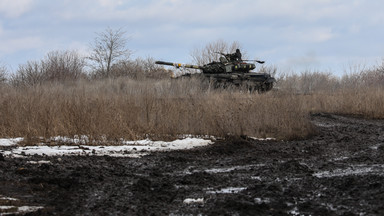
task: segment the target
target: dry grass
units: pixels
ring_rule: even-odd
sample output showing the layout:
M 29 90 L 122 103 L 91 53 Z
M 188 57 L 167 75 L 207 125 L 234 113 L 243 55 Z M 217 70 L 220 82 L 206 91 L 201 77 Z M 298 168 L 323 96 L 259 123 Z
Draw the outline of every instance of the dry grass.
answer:
M 134 139 L 140 139 L 149 136 L 161 138 L 183 134 L 224 136 L 231 135 L 243 135 L 259 137 L 295 138 L 307 136 L 312 130 L 305 111 L 301 105 L 300 98 L 292 97 L 281 98 L 267 94 L 244 94 L 239 92 L 204 90 L 200 87 L 199 81 L 173 80 L 154 81 L 150 80 L 140 82 L 123 79 L 116 79 L 93 82 L 78 82 L 70 84 L 53 84 L 24 88 L 2 87 L 0 101 L 0 137 L 41 137 L 87 135 L 92 139 L 118 140 L 119 138 Z
M 384 118 L 384 88 L 379 85 L 363 89 L 354 87 L 332 88 L 332 91 L 318 90 L 309 92 L 307 86 L 305 94 L 284 89 L 263 94 L 250 94 L 238 91 L 213 90 L 202 86 L 198 80 L 148 80 L 136 81 L 121 78 L 96 81 L 78 81 L 67 83 L 48 84 L 19 88 L 4 85 L 0 86 L 0 137 L 45 137 L 86 135 L 92 140 L 100 140 L 117 141 L 122 138 L 132 140 L 150 137 L 156 139 L 174 138 L 182 134 L 201 135 L 210 135 L 222 137 L 230 135 L 238 136 L 243 135 L 255 137 L 274 137 L 280 139 L 293 139 L 306 137 L 315 131 L 309 120 L 309 112 L 325 112 L 358 115 L 370 118 Z
M 348 115 L 354 115 L 366 118 L 373 118 L 384 119 L 384 87 L 369 87 L 365 89 L 341 89 L 334 92 L 330 94 L 314 94 L 306 97 L 306 105 L 310 112 L 324 112 L 341 114 Z

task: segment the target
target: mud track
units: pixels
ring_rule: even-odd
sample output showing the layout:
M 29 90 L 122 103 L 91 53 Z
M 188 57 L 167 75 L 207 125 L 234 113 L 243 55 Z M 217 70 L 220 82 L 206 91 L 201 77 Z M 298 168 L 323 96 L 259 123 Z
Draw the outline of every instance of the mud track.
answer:
M 318 134 L 306 140 L 296 141 L 264 141 L 237 139 L 217 142 L 213 145 L 192 150 L 165 152 L 159 152 L 140 158 L 86 157 L 82 156 L 10 158 L 0 156 L 0 196 L 16 198 L 19 205 L 40 206 L 44 207 L 28 215 L 204 215 L 366 215 L 384 215 L 384 120 L 367 120 L 358 118 L 325 114 L 312 115 L 312 121 L 317 126 Z M 33 164 L 29 161 L 50 161 L 50 163 Z M 12 200 L 5 201 L 0 199 L 12 205 Z

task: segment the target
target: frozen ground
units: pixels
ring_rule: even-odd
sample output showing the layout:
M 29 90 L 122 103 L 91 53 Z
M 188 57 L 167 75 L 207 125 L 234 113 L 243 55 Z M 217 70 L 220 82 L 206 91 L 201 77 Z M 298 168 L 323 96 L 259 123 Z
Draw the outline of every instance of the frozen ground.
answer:
M 384 215 L 384 135 L 384 120 L 369 120 L 326 114 L 312 115 L 312 121 L 317 127 L 317 134 L 305 140 L 287 141 L 244 139 L 236 139 L 213 142 L 200 140 L 195 148 L 170 150 L 172 145 L 168 143 L 146 144 L 125 143 L 128 149 L 109 149 L 104 147 L 76 146 L 61 146 L 60 154 L 36 153 L 38 147 L 22 147 L 15 145 L 17 141 L 1 140 L 0 154 L 0 214 L 7 214 L 18 211 L 22 214 L 35 215 L 203 215 Z M 62 149 L 70 153 L 72 149 L 76 154 L 63 154 Z M 137 152 L 144 154 L 133 157 Z M 137 150 L 144 145 L 144 150 Z M 189 140 L 188 148 L 193 140 Z

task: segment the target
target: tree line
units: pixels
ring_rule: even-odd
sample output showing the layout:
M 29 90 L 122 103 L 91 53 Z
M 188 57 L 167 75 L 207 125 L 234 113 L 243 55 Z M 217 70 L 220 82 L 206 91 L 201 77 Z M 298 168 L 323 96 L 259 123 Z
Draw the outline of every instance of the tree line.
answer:
M 72 50 L 50 51 L 42 60 L 34 61 L 29 61 L 23 64 L 20 64 L 15 72 L 10 74 L 4 65 L 0 65 L 0 83 L 8 83 L 14 86 L 32 86 L 42 84 L 46 82 L 60 82 L 73 81 L 81 79 L 92 79 L 115 78 L 124 76 L 134 79 L 140 79 L 149 78 L 158 79 L 168 77 L 170 72 L 161 67 L 156 65 L 154 59 L 150 57 L 144 59 L 142 58 L 130 59 L 132 51 L 126 47 L 129 38 L 123 29 L 113 29 L 109 27 L 102 32 L 98 33 L 90 45 L 90 54 L 87 56 L 82 56 L 78 51 Z

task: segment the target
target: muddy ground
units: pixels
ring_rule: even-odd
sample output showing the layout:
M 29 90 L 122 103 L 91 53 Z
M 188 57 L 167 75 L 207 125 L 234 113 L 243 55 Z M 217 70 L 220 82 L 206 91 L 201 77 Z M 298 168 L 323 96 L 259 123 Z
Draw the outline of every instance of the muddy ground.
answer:
M 317 128 L 317 134 L 307 140 L 293 141 L 264 141 L 240 139 L 221 141 L 209 146 L 191 150 L 164 152 L 157 152 L 141 158 L 125 158 L 85 156 L 46 157 L 38 156 L 19 158 L 0 157 L 0 196 L 11 197 L 16 200 L 2 200 L 2 205 L 23 205 L 44 207 L 28 215 L 213 215 L 384 215 L 384 120 L 372 120 L 327 114 L 316 114 L 311 117 Z M 41 164 L 34 164 L 29 161 L 51 161 Z

